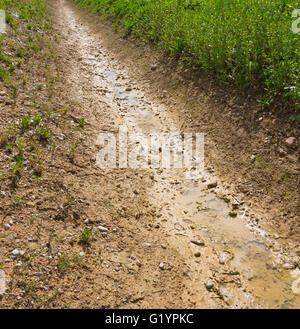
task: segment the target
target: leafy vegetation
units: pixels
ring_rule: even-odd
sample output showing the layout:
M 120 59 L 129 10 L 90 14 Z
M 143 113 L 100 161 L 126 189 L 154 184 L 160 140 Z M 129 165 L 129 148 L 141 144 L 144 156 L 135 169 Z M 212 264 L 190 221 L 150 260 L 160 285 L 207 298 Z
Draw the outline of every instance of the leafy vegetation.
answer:
M 20 177 L 24 169 L 33 170 L 33 176 L 41 176 L 43 169 L 43 153 L 41 150 L 42 144 L 41 142 L 47 143 L 50 139 L 50 129 L 45 127 L 46 123 L 49 118 L 43 118 L 39 115 L 35 115 L 32 120 L 29 116 L 22 116 L 18 123 L 11 126 L 7 129 L 0 132 L 0 149 L 4 149 L 9 156 L 10 154 L 12 164 L 9 171 L 9 175 L 16 185 L 15 177 Z
M 68 269 L 73 268 L 77 266 L 81 266 L 82 264 L 82 262 L 79 256 L 75 255 L 70 255 L 64 254 L 60 256 L 57 266 L 57 269 L 60 274 L 64 274 Z
M 82 242 L 84 244 L 89 245 L 93 237 L 93 227 L 86 227 L 82 232 L 80 238 L 80 242 Z
M 0 34 L 0 81 L 6 81 L 10 79 L 17 67 L 20 67 L 25 60 L 29 50 L 39 51 L 41 48 L 41 44 L 44 40 L 41 36 L 41 29 L 46 29 L 49 27 L 49 23 L 45 8 L 46 0 L 0 0 L 0 9 L 5 11 L 8 34 Z M 10 37 L 11 34 L 22 39 L 26 39 L 25 48 L 20 48 Z M 26 27 L 24 30 L 24 23 Z
M 299 110 L 300 88 L 299 78 L 300 68 L 299 62 L 300 37 L 291 30 L 293 20 L 291 12 L 299 7 L 299 2 L 292 0 L 170 0 L 163 1 L 156 0 L 74 0 L 83 6 L 87 6 L 95 12 L 104 14 L 114 19 L 118 25 L 127 33 L 133 33 L 156 43 L 173 57 L 181 57 L 200 69 L 205 71 L 227 84 L 232 84 L 240 90 L 254 89 L 264 91 L 263 103 L 267 105 L 280 98 L 286 101 L 291 101 Z

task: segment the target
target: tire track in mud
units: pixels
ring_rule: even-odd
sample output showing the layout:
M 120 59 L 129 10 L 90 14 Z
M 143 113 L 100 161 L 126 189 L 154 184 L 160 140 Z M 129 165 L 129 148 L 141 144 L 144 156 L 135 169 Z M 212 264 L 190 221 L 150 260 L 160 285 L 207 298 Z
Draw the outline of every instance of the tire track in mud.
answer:
M 279 247 L 276 254 L 270 251 L 270 234 L 259 229 L 244 215 L 247 209 L 243 206 L 243 200 L 236 200 L 235 204 L 240 210 L 235 218 L 229 215 L 231 211 L 227 203 L 222 198 L 222 187 L 218 187 L 214 191 L 208 188 L 209 182 L 214 182 L 216 178 L 207 173 L 198 181 L 185 181 L 184 171 L 176 170 L 117 170 L 108 169 L 102 170 L 97 168 L 82 183 L 82 193 L 89 202 L 91 215 L 101 212 L 96 196 L 102 194 L 105 187 L 97 185 L 97 175 L 106 175 L 111 179 L 120 181 L 120 189 L 129 194 L 134 192 L 138 195 L 136 202 L 147 203 L 156 207 L 157 212 L 150 227 L 145 223 L 135 226 L 141 238 L 134 241 L 131 247 L 139 249 L 140 257 L 147 259 L 153 254 L 152 263 L 142 265 L 146 270 L 133 280 L 128 276 L 124 275 L 124 284 L 133 285 L 133 290 L 143 287 L 141 301 L 136 307 L 291 307 L 299 305 L 299 297 L 291 292 L 292 277 L 289 272 L 280 268 L 280 264 L 288 264 L 289 260 Z M 96 34 L 73 4 L 64 0 L 58 0 L 55 6 L 57 25 L 63 36 L 60 55 L 65 66 L 65 75 L 68 97 L 73 100 L 75 115 L 82 115 L 88 124 L 85 134 L 86 145 L 94 162 L 97 153 L 96 138 L 102 132 L 117 133 L 120 125 L 126 125 L 131 133 L 148 133 L 170 132 L 173 128 L 180 130 L 182 123 L 179 115 L 169 112 L 166 107 L 148 99 L 128 70 L 115 60 L 113 55 L 101 45 L 101 30 Z M 131 254 L 124 250 L 113 255 L 118 262 L 126 265 Z M 165 277 L 166 272 L 172 273 Z M 158 291 L 157 295 L 152 293 Z

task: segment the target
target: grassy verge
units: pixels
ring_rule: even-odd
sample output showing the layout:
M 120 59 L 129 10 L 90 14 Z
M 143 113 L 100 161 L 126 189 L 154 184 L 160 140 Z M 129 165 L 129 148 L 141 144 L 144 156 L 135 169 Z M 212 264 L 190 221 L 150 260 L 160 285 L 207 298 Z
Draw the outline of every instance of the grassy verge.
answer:
M 0 10 L 5 10 L 7 29 L 10 35 L 2 34 L 0 36 L 0 80 L 7 82 L 14 74 L 14 71 L 18 68 L 20 68 L 29 57 L 28 55 L 31 50 L 37 52 L 44 46 L 43 33 L 40 31 L 47 29 L 49 25 L 48 19 L 45 13 L 45 0 L 32 0 L 28 1 L 12 0 L 0 0 Z
M 127 33 L 133 33 L 155 42 L 172 56 L 181 57 L 200 69 L 207 72 L 226 84 L 234 85 L 240 90 L 254 89 L 259 91 L 263 90 L 263 104 L 267 105 L 279 100 L 287 102 L 299 109 L 300 89 L 299 77 L 300 69 L 299 53 L 300 43 L 300 37 L 291 30 L 293 20 L 292 11 L 300 6 L 293 0 L 200 0 L 170 0 L 166 1 L 148 0 L 133 0 L 129 1 L 117 0 L 74 0 L 83 6 L 87 6 L 95 12 L 105 14 L 113 18 L 117 24 Z
M 0 35 L 0 82 L 1 92 L 0 107 L 4 107 L 5 111 L 0 116 L 0 150 L 11 158 L 11 164 L 7 168 L 3 167 L 1 171 L 1 180 L 9 179 L 15 189 L 24 171 L 31 171 L 33 180 L 41 178 L 43 167 L 43 154 L 47 148 L 51 135 L 49 127 L 51 120 L 49 113 L 41 102 L 42 94 L 50 91 L 51 79 L 51 68 L 42 68 L 42 64 L 36 69 L 37 63 L 47 59 L 49 60 L 53 55 L 49 39 L 50 20 L 46 13 L 46 0 L 38 0 L 23 1 L 0 0 L 0 9 L 5 10 L 7 27 L 6 34 Z M 36 83 L 38 79 L 45 80 L 45 83 Z

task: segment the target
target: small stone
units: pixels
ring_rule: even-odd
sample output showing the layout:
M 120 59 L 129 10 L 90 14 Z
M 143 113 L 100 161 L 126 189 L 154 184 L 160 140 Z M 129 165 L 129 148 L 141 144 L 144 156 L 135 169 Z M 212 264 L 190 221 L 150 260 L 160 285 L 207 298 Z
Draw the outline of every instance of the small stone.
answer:
M 214 283 L 210 281 L 205 284 L 207 290 L 211 290 L 214 286 Z
M 290 270 L 295 268 L 295 266 L 294 265 L 289 263 L 286 263 L 282 265 L 283 268 L 287 270 Z
M 191 244 L 192 243 L 198 246 L 205 246 L 205 243 L 203 241 L 197 240 L 191 240 Z
M 235 202 L 232 204 L 232 209 L 235 210 L 237 210 L 239 207 L 239 203 Z
M 287 138 L 285 142 L 290 146 L 291 146 L 296 143 L 296 138 L 294 137 L 291 137 Z
M 226 262 L 228 258 L 228 255 L 226 253 L 222 253 L 220 256 L 219 260 L 219 264 L 224 265 Z
M 100 225 L 99 227 L 98 225 L 98 229 L 102 232 L 108 232 L 108 229 L 105 227 Z
M 18 256 L 20 254 L 19 250 L 16 249 L 12 251 L 12 255 L 14 256 Z
M 82 250 L 79 254 L 80 257 L 83 257 L 85 254 Z
M 67 137 L 62 133 L 58 135 L 58 138 L 61 140 L 63 140 Z
M 4 294 L 6 290 L 6 286 L 5 273 L 3 270 L 0 270 L 0 296 Z
M 20 250 L 19 252 L 22 257 L 25 253 L 25 251 L 24 250 Z
M 217 187 L 218 184 L 217 181 L 213 181 L 207 184 L 207 188 L 210 189 Z
M 165 264 L 164 263 L 160 263 L 159 266 L 159 267 L 161 270 L 165 270 Z
M 279 150 L 278 151 L 280 156 L 282 157 L 286 155 L 288 153 L 286 151 L 279 147 Z
M 251 158 L 250 159 L 252 163 L 254 163 L 256 159 L 255 155 L 251 155 Z
M 4 226 L 5 230 L 9 230 L 10 228 L 10 226 L 7 222 Z
M 194 256 L 198 258 L 199 256 L 200 258 L 201 254 L 200 252 L 196 252 L 195 254 L 194 252 Z

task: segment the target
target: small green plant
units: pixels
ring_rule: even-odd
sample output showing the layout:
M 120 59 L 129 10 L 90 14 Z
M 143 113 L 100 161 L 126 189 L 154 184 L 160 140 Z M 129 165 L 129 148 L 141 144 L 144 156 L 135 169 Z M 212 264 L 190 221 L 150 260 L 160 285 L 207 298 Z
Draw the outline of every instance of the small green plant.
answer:
M 4 69 L 0 66 L 0 80 L 4 81 L 5 80 L 9 79 L 10 77 L 10 73 Z
M 59 78 L 57 76 L 53 76 L 51 77 L 50 78 L 50 83 L 52 84 L 56 82 L 56 80 L 57 82 Z
M 6 145 L 6 149 L 10 152 L 13 150 L 14 146 L 13 144 L 9 143 Z
M 290 198 L 293 194 L 294 192 L 292 190 L 288 190 L 284 193 L 283 198 L 286 199 Z
M 47 140 L 50 136 L 50 134 L 49 129 L 45 128 L 41 126 L 38 129 L 38 136 L 40 140 Z
M 25 160 L 22 156 L 18 155 L 13 158 L 13 162 L 15 162 L 15 163 L 11 169 L 11 171 L 10 171 L 12 175 L 20 174 L 23 168 Z
M 68 255 L 63 255 L 61 256 L 60 256 L 57 266 L 58 271 L 62 274 L 65 273 L 70 266 L 70 261 L 69 257 L 66 256 Z
M 58 259 L 57 269 L 60 274 L 64 274 L 68 269 L 73 267 L 75 266 L 82 265 L 80 257 L 75 255 L 69 256 L 65 254 L 64 254 L 60 256 L 59 261 Z
M 291 115 L 289 119 L 294 122 L 299 123 L 300 121 L 300 114 L 294 114 L 292 115 Z
M 37 281 L 33 281 L 25 282 L 27 281 L 22 281 L 19 283 L 19 287 L 23 289 L 26 296 L 27 295 L 28 295 L 32 297 L 36 295 L 35 294 L 36 291 L 39 287 L 39 282 Z
M 27 116 L 25 116 L 21 118 L 20 127 L 22 131 L 23 129 L 23 131 L 29 128 L 29 127 L 31 123 L 31 121 L 29 117 Z
M 35 115 L 33 121 L 33 125 L 35 126 L 39 125 L 42 119 L 43 118 L 39 115 Z
M 86 124 L 85 120 L 83 119 L 85 118 L 82 118 L 78 120 L 79 126 L 82 128 L 84 128 Z
M 25 50 L 21 49 L 18 49 L 16 52 L 17 57 L 23 58 L 25 55 Z
M 18 204 L 25 204 L 26 203 L 25 200 L 22 199 L 22 197 L 16 196 L 14 196 L 14 201 Z
M 18 139 L 17 137 L 16 143 L 16 147 L 21 154 L 24 150 L 25 148 L 25 142 L 23 138 L 19 137 Z
M 14 72 L 12 71 L 16 70 L 16 65 L 14 63 L 10 63 L 9 66 L 10 72 Z
M 88 228 L 87 226 L 82 232 L 80 238 L 80 242 L 89 245 L 91 241 L 93 236 L 93 227 Z

